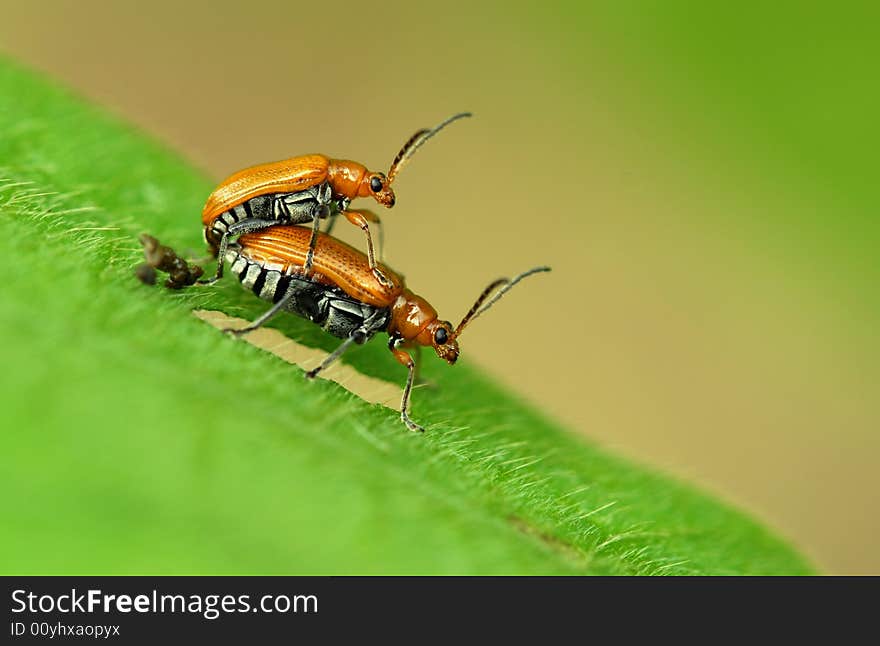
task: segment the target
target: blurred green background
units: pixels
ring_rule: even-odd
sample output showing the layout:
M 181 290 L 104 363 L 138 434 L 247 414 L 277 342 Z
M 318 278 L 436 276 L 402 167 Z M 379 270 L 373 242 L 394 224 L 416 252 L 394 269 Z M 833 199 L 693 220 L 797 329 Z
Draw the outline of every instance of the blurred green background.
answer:
M 686 3 L 417 3 L 171 2 L 160 0 L 144 5 L 82 0 L 6 6 L 0 28 L 0 49 L 50 74 L 154 134 L 217 178 L 253 163 L 313 152 L 351 158 L 382 171 L 411 132 L 463 109 L 476 113 L 426 146 L 397 181 L 398 206 L 384 214 L 387 259 L 448 318 L 458 318 L 487 280 L 546 262 L 555 272 L 530 299 L 510 299 L 502 313 L 469 329 L 462 350 L 502 381 L 558 418 L 607 446 L 695 481 L 753 511 L 803 548 L 826 572 L 880 573 L 876 548 L 880 406 L 880 290 L 877 152 L 880 148 L 877 9 L 862 6 L 809 9 L 795 3 L 718 5 Z M 180 213 L 198 227 L 198 212 Z

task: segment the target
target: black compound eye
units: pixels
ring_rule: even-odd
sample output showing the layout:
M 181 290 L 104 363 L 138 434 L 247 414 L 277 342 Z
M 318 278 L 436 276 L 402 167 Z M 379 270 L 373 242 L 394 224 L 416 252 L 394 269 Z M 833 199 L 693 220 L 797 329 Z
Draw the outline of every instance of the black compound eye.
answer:
M 370 181 L 370 187 L 373 193 L 377 193 L 381 191 L 383 187 L 383 181 L 378 177 L 373 176 Z
M 448 334 L 445 328 L 440 327 L 435 332 L 435 336 L 434 340 L 436 345 L 444 345 L 448 340 Z

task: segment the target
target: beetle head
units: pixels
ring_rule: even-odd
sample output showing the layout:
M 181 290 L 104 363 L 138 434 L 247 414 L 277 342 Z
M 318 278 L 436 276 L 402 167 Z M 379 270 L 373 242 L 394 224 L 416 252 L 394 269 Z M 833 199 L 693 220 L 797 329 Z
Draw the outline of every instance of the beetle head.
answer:
M 418 342 L 423 345 L 428 345 L 432 346 L 439 357 L 451 365 L 455 364 L 458 358 L 460 352 L 458 342 L 454 335 L 452 324 L 447 321 L 443 321 L 435 319 L 423 329 L 418 338 Z
M 391 183 L 383 173 L 366 173 L 362 182 L 359 193 L 361 197 L 371 196 L 380 204 L 388 208 L 394 207 L 395 201 L 395 194 L 391 187 Z
M 439 320 L 436 310 L 423 298 L 413 293 L 405 288 L 392 307 L 392 321 L 387 332 L 411 345 L 432 347 L 439 357 L 451 364 L 455 363 L 459 354 L 459 349 L 452 324 L 447 321 Z

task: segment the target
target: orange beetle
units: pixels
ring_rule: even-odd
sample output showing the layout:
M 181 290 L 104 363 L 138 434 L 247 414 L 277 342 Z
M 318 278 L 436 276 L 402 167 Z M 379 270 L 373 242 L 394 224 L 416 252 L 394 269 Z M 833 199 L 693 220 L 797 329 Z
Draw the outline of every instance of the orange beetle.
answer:
M 312 234 L 308 228 L 278 225 L 264 230 L 243 235 L 228 250 L 225 259 L 244 286 L 263 299 L 274 302 L 273 306 L 245 329 L 226 331 L 239 335 L 255 330 L 283 309 L 308 319 L 344 342 L 316 368 L 305 374 L 311 379 L 334 361 L 353 344 L 362 344 L 383 329 L 389 334 L 389 349 L 397 360 L 409 370 L 401 402 L 401 420 L 413 431 L 425 430 L 409 418 L 407 410 L 417 365 L 405 348 L 432 347 L 440 358 L 453 365 L 459 357 L 458 338 L 466 326 L 489 308 L 520 280 L 535 273 L 549 271 L 549 267 L 537 267 L 510 279 L 499 279 L 489 285 L 457 326 L 440 319 L 436 310 L 424 299 L 405 287 L 402 278 L 383 265 L 382 270 L 388 278 L 389 285 L 378 285 L 372 276 L 366 255 L 352 247 L 324 233 L 317 234 L 314 247 L 314 261 L 309 276 L 303 272 L 303 263 L 309 251 Z
M 369 268 L 379 282 L 388 286 L 386 275 L 377 267 L 369 223 L 380 224 L 379 217 L 368 211 L 348 211 L 350 201 L 359 197 L 371 197 L 384 207 L 393 207 L 396 199 L 391 185 L 402 167 L 425 142 L 449 124 L 471 113 L 461 113 L 452 116 L 433 128 L 419 130 L 406 142 L 393 161 L 387 174 L 369 171 L 365 166 L 355 161 L 332 159 L 317 153 L 259 165 L 239 171 L 222 182 L 208 198 L 202 213 L 205 238 L 213 254 L 219 258 L 215 278 L 202 282 L 208 285 L 221 277 L 226 246 L 230 237 L 262 229 L 279 224 L 300 224 L 313 221 L 312 236 L 307 255 L 303 262 L 306 276 L 311 268 L 319 220 L 342 213 L 348 221 L 362 229 L 366 237 Z

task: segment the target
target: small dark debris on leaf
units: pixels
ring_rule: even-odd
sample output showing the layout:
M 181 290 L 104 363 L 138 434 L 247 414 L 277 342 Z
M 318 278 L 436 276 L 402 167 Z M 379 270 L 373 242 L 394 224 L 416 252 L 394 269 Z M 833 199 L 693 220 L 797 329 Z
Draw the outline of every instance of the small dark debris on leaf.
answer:
M 147 263 L 142 263 L 136 267 L 135 274 L 138 279 L 145 284 L 151 286 L 156 284 L 157 276 L 156 269 Z
M 139 236 L 139 240 L 143 246 L 146 263 L 139 266 L 135 271 L 137 277 L 146 284 L 155 284 L 156 280 L 155 269 L 166 272 L 169 276 L 165 283 L 166 288 L 179 289 L 193 284 L 203 275 L 203 268 L 197 265 L 190 264 L 169 247 L 161 244 L 156 238 L 145 233 Z M 151 276 L 149 270 L 153 270 Z

